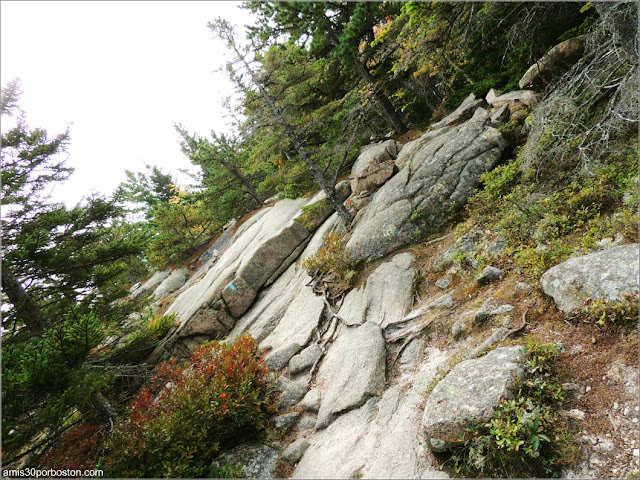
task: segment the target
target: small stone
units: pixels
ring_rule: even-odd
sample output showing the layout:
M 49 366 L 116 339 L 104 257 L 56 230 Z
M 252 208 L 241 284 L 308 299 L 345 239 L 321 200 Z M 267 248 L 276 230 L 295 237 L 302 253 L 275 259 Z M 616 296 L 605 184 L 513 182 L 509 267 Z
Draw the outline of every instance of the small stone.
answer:
M 450 275 L 446 275 L 446 276 L 442 278 L 435 282 L 435 285 L 439 288 L 444 290 L 444 289 L 448 288 L 452 281 L 452 276 Z
M 283 392 L 278 402 L 278 409 L 281 411 L 285 411 L 297 404 L 305 395 L 308 391 L 309 387 L 306 379 L 301 381 L 291 382 Z
M 573 396 L 577 395 L 580 389 L 579 385 L 569 382 L 567 383 L 563 383 L 561 386 L 563 391 L 567 394 Z
M 303 371 L 308 368 L 311 368 L 312 366 L 322 353 L 319 344 L 314 343 L 303 350 L 298 354 L 292 357 L 289 363 L 289 369 L 291 374 L 296 374 Z
M 514 307 L 511 305 L 505 304 L 497 306 L 493 299 L 489 299 L 484 303 L 476 313 L 473 321 L 477 324 L 484 322 L 491 318 L 505 316 L 514 310 Z
M 290 428 L 295 425 L 301 414 L 300 412 L 294 412 L 281 415 L 274 418 L 274 421 L 276 428 L 280 429 L 280 428 L 288 430 Z
M 302 401 L 300 405 L 304 410 L 316 413 L 319 411 L 321 398 L 320 395 L 320 389 L 316 387 L 307 392 Z
M 629 407 L 628 406 L 624 408 L 623 413 L 624 416 L 628 416 L 631 412 Z
M 447 448 L 445 441 L 441 439 L 435 438 L 430 438 L 430 442 L 432 450 L 437 453 L 446 452 Z
M 428 308 L 432 309 L 443 308 L 451 306 L 453 303 L 453 298 L 450 293 L 445 295 L 441 296 L 434 300 L 428 307 Z
M 504 272 L 500 269 L 492 266 L 488 266 L 483 269 L 482 274 L 476 279 L 477 285 L 483 286 L 493 282 L 502 278 Z
M 633 449 L 632 453 L 634 457 L 639 457 L 640 453 L 640 450 L 638 448 L 634 448 L 636 449 Z
M 619 404 L 616 402 L 614 402 L 613 405 L 613 409 L 616 410 L 619 408 Z
M 466 329 L 466 325 L 464 322 L 457 320 L 452 326 L 452 334 L 453 338 L 457 339 L 460 337 L 465 333 Z
M 581 420 L 585 418 L 585 412 L 578 409 L 572 409 L 568 411 L 566 411 L 566 415 L 570 417 L 575 418 Z
M 305 432 L 314 430 L 317 422 L 317 417 L 314 415 L 306 415 L 298 422 L 298 430 L 301 432 Z
M 515 286 L 515 290 L 519 292 L 527 292 L 532 291 L 533 288 L 532 285 L 526 282 L 518 282 Z
M 586 386 L 585 388 L 585 392 L 588 393 L 590 390 L 591 392 L 591 388 L 590 386 Z
M 280 457 L 285 461 L 295 463 L 299 462 L 302 457 L 309 446 L 310 445 L 309 441 L 304 438 L 300 438 L 295 441 L 286 448 Z
M 265 363 L 268 368 L 274 371 L 278 371 L 285 367 L 293 356 L 301 350 L 301 346 L 295 342 L 290 344 L 286 344 L 279 348 L 268 353 L 268 354 L 265 358 Z
M 492 299 L 488 299 L 480 308 L 476 313 L 474 317 L 474 323 L 479 324 L 487 320 L 490 316 L 490 312 L 496 307 L 495 303 Z

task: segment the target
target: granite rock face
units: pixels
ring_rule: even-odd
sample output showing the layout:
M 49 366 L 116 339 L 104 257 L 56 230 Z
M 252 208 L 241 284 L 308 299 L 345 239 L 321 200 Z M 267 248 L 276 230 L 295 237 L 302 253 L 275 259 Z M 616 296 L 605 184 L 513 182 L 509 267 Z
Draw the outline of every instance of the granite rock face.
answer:
M 160 300 L 177 290 L 184 285 L 189 275 L 189 269 L 184 268 L 173 270 L 170 275 L 162 281 L 158 287 L 154 290 L 153 295 L 156 301 Z
M 336 415 L 360 406 L 370 397 L 379 394 L 382 390 L 385 379 L 385 364 L 386 350 L 381 328 L 373 322 L 368 322 L 356 328 L 343 329 L 329 351 L 318 372 L 317 383 L 320 387 L 322 400 L 318 414 L 317 428 L 324 428 L 332 422 Z M 351 360 L 345 362 L 346 357 Z
M 639 245 L 635 243 L 611 248 L 579 257 L 570 258 L 546 271 L 542 277 L 541 282 L 544 292 L 552 297 L 560 310 L 564 312 L 571 312 L 581 307 L 587 298 L 600 299 L 613 301 L 620 300 L 626 295 L 637 295 L 639 288 Z
M 511 396 L 514 379 L 524 375 L 524 367 L 519 363 L 523 358 L 522 348 L 518 346 L 498 348 L 483 357 L 462 362 L 454 367 L 448 375 L 437 384 L 429 396 L 424 411 L 422 422 L 426 438 L 433 451 L 444 451 L 460 440 L 458 434 L 475 421 L 481 422 L 489 420 L 500 400 Z
M 170 270 L 166 269 L 161 271 L 156 272 L 152 277 L 139 287 L 134 290 L 129 296 L 133 299 L 138 299 L 150 294 L 157 289 L 164 280 L 168 278 L 170 274 Z
M 361 325 L 367 321 L 371 321 L 383 327 L 401 320 L 411 308 L 413 300 L 412 289 L 415 274 L 415 270 L 411 265 L 414 257 L 409 253 L 403 253 L 395 256 L 389 261 L 379 266 L 368 278 L 365 286 L 359 289 L 353 290 L 347 295 L 341 310 L 341 315 L 348 325 Z
M 489 119 L 470 121 L 455 127 L 446 127 L 430 132 L 404 147 L 398 160 L 402 162 L 402 169 L 376 192 L 371 203 L 364 209 L 346 246 L 347 256 L 353 260 L 377 258 L 401 246 L 409 243 L 415 234 L 420 232 L 422 228 L 439 226 L 447 219 L 447 211 L 454 211 L 462 207 L 478 186 L 480 175 L 494 167 L 508 144 L 498 129 L 488 126 Z

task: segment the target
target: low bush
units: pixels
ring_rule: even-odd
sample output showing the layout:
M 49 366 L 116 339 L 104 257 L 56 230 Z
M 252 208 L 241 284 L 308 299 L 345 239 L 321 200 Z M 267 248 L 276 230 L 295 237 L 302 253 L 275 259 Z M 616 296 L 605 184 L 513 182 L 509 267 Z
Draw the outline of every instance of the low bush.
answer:
M 270 416 L 275 410 L 273 392 L 268 380 L 268 371 L 258 351 L 257 343 L 246 333 L 230 343 L 211 342 L 197 348 L 186 366 L 180 367 L 174 360 L 160 365 L 150 384 L 144 387 L 132 401 L 126 417 L 116 430 L 108 443 L 110 453 L 103 464 L 110 475 L 128 477 L 200 477 L 205 475 L 213 458 L 219 451 L 256 438 L 267 429 Z
M 301 265 L 313 279 L 317 279 L 322 278 L 326 283 L 330 285 L 330 289 L 335 296 L 351 287 L 356 275 L 356 263 L 349 260 L 346 255 L 344 238 L 335 233 L 328 233 L 325 237 L 321 248 L 316 254 L 308 256 Z
M 558 380 L 555 364 L 555 358 L 558 352 L 558 346 L 554 344 L 542 344 L 530 339 L 525 346 L 526 356 L 526 374 L 517 386 L 517 393 L 513 399 L 502 401 L 489 421 L 468 428 L 461 435 L 462 444 L 454 452 L 451 458 L 451 463 L 456 473 L 478 478 L 486 476 L 501 478 L 553 477 L 558 475 L 558 465 L 563 456 L 561 445 L 563 434 L 556 424 L 557 417 L 555 413 L 558 402 L 563 399 L 563 393 Z
M 558 183 L 556 178 L 536 178 L 532 172 L 522 167 L 521 155 L 485 174 L 481 178 L 485 187 L 471 198 L 467 208 L 468 220 L 456 231 L 459 236 L 472 229 L 490 229 L 506 236 L 509 244 L 507 255 L 523 274 L 536 278 L 552 266 L 566 259 L 574 252 L 581 254 L 593 251 L 603 239 L 622 235 L 625 241 L 637 241 L 638 224 L 637 207 L 637 171 L 638 165 L 636 137 L 620 144 L 617 153 L 611 156 L 588 172 L 574 170 L 565 183 Z
M 37 463 L 38 469 L 59 469 L 62 467 L 77 470 L 83 470 L 94 469 L 97 463 L 100 450 L 105 437 L 105 433 L 93 419 L 89 419 L 73 427 L 63 434 L 55 444 Z
M 613 301 L 609 299 L 590 299 L 584 309 L 585 310 L 577 315 L 582 316 L 587 321 L 603 325 L 631 326 L 636 327 L 638 324 L 638 316 L 639 310 L 638 303 L 639 299 L 637 291 L 633 294 L 624 296 L 621 300 Z

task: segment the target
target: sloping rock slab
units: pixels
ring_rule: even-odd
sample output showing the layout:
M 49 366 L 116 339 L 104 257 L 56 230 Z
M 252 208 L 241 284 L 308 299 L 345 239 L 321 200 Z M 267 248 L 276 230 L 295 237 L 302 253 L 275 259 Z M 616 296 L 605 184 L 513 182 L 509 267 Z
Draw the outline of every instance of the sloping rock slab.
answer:
M 412 237 L 423 228 L 440 226 L 446 219 L 448 212 L 461 208 L 479 185 L 479 176 L 494 167 L 508 143 L 497 129 L 485 126 L 488 121 L 471 121 L 425 140 L 410 148 L 409 158 L 403 159 L 404 167 L 377 191 L 370 205 L 360 212 L 361 216 L 346 246 L 346 253 L 350 259 L 377 258 L 411 241 Z
M 280 320 L 274 330 L 261 343 L 261 348 L 270 348 L 277 349 L 286 344 L 296 343 L 300 346 L 305 346 L 311 338 L 313 330 L 319 323 L 320 317 L 324 309 L 324 303 L 321 296 L 316 296 L 312 289 L 307 287 L 301 290 L 288 307 L 284 315 Z
M 230 333 L 228 338 L 233 338 L 246 330 L 259 342 L 263 340 L 273 331 L 287 311 L 290 305 L 302 290 L 311 290 L 307 285 L 311 279 L 299 265 L 309 256 L 316 253 L 321 248 L 324 235 L 340 222 L 339 217 L 334 213 L 315 233 L 297 261 L 293 264 L 271 285 L 265 289 L 252 307 L 238 321 Z
M 455 126 L 471 118 L 476 109 L 487 105 L 483 99 L 476 99 L 475 95 L 472 93 L 460 104 L 456 110 L 440 121 L 430 126 L 430 130 L 441 128 L 447 126 Z
M 140 298 L 149 294 L 155 290 L 170 274 L 170 270 L 167 269 L 154 273 L 154 275 L 141 286 L 134 291 L 130 295 L 131 298 L 136 299 Z
M 159 301 L 169 294 L 173 292 L 184 285 L 189 275 L 189 269 L 185 268 L 175 269 L 154 291 L 153 294 L 156 300 Z
M 639 287 L 639 245 L 635 243 L 612 248 L 586 255 L 569 259 L 564 262 L 549 269 L 542 277 L 541 282 L 544 292 L 552 297 L 560 310 L 567 313 L 575 310 L 581 307 L 586 299 L 590 297 L 594 299 L 606 299 L 612 301 L 620 300 L 625 295 L 637 294 Z
M 238 464 L 242 466 L 245 478 L 249 478 L 270 479 L 274 478 L 277 458 L 278 456 L 278 450 L 265 445 L 251 444 L 244 444 L 220 455 L 213 463 L 222 466 L 229 464 L 234 466 Z M 213 478 L 211 474 L 209 477 Z
M 292 478 L 395 478 L 449 478 L 445 473 L 433 470 L 434 461 L 431 453 L 425 446 L 420 433 L 425 389 L 437 372 L 438 367 L 443 367 L 449 359 L 443 350 L 430 349 L 426 359 L 421 363 L 419 372 L 403 375 L 398 384 L 389 388 L 378 401 L 372 397 L 359 408 L 352 410 L 340 416 L 325 429 L 317 431 L 307 436 L 309 447 L 305 452 Z
M 522 348 L 518 346 L 497 348 L 481 358 L 464 361 L 453 368 L 451 372 L 437 384 L 427 399 L 422 422 L 426 437 L 433 451 L 444 451 L 460 440 L 459 433 L 474 423 L 487 421 L 492 417 L 494 409 L 502 398 L 510 398 L 515 378 L 520 377 L 524 374 L 524 367 L 519 363 L 523 358 Z
M 359 327 L 343 330 L 336 341 L 331 347 L 318 372 L 317 383 L 321 389 L 322 401 L 318 415 L 317 428 L 324 428 L 333 420 L 336 415 L 360 406 L 370 397 L 379 394 L 382 390 L 385 380 L 385 360 L 386 354 L 385 343 L 380 327 L 374 323 L 368 322 Z
M 201 279 L 194 283 L 186 285 L 167 311 L 167 316 L 176 312 L 180 325 L 177 330 L 157 347 L 147 361 L 152 364 L 174 352 L 180 356 L 190 353 L 181 347 L 180 352 L 175 349 L 181 346 L 176 344 L 191 337 L 204 336 L 200 341 L 222 336 L 229 332 L 236 320 L 229 314 L 221 293 L 234 282 L 238 269 L 250 263 L 249 259 L 259 251 L 261 246 L 279 235 L 282 230 L 292 223 L 295 216 L 300 214 L 300 208 L 308 203 L 307 199 L 281 200 L 272 207 L 262 210 L 259 217 L 255 215 L 250 226 L 246 228 L 240 236 L 234 236 L 234 241 Z M 249 300 L 236 298 L 243 293 L 238 291 L 232 297 L 236 305 L 245 306 L 249 304 Z M 257 292 L 253 287 L 245 293 L 253 299 Z M 237 316 L 242 307 L 234 311 Z M 190 349 L 193 342 L 186 342 L 190 344 L 186 350 Z
M 411 308 L 413 299 L 412 289 L 415 270 L 411 265 L 413 257 L 409 252 L 395 255 L 392 260 L 381 265 L 367 278 L 366 285 L 362 288 L 349 292 L 339 313 L 348 325 L 361 325 L 367 321 L 371 321 L 383 327 L 401 320 Z

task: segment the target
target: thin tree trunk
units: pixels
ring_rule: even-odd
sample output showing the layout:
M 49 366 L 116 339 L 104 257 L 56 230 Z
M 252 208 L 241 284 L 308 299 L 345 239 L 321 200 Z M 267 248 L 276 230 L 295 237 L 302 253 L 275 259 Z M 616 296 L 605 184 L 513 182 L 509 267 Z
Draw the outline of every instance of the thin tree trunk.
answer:
M 385 94 L 382 91 L 376 90 L 374 94 L 376 100 L 380 106 L 385 117 L 395 131 L 400 134 L 407 132 L 408 128 Z M 363 61 L 358 58 L 356 58 L 354 62 L 356 69 L 364 81 L 368 84 L 373 85 L 374 82 L 368 69 Z
M 2 265 L 2 289 L 12 303 L 18 318 L 23 321 L 28 329 L 34 336 L 41 337 L 45 328 L 50 324 L 32 297 L 22 286 L 6 265 Z
M 245 190 L 256 202 L 260 206 L 264 205 L 264 201 L 258 194 L 250 181 L 246 177 L 241 174 L 234 168 L 229 165 L 224 159 L 218 158 L 217 160 L 241 183 Z

